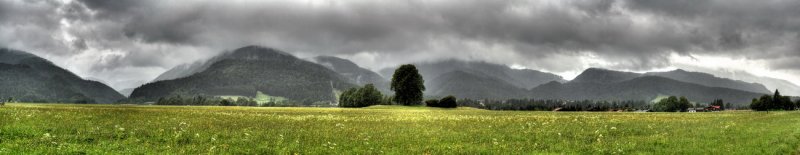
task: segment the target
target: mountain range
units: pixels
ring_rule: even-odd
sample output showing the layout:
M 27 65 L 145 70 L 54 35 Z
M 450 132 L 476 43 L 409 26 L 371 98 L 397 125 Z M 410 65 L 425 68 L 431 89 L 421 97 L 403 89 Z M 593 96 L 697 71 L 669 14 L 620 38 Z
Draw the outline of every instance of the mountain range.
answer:
M 661 96 L 685 96 L 693 101 L 700 102 L 710 102 L 716 99 L 723 99 L 727 102 L 733 103 L 742 106 L 749 103 L 752 99 L 767 93 L 753 92 L 730 88 L 709 86 L 702 84 L 683 81 L 662 76 L 652 76 L 656 74 L 661 75 L 684 74 L 681 70 L 659 73 L 650 73 L 640 74 L 628 72 L 615 71 L 596 68 L 591 68 L 586 70 L 573 80 L 565 83 L 553 82 L 542 85 L 531 90 L 534 98 L 562 99 L 581 100 L 644 100 L 649 101 L 657 98 Z M 712 82 L 723 81 L 727 81 L 727 79 L 719 78 L 705 79 Z
M 428 89 L 424 92 L 430 96 L 441 96 L 452 95 L 467 98 L 514 98 L 525 97 L 528 93 L 523 91 L 551 81 L 566 82 L 561 76 L 550 73 L 527 69 L 513 69 L 507 66 L 503 65 L 477 61 L 445 60 L 444 61 L 421 63 L 415 63 L 415 65 L 425 80 L 424 86 Z M 383 77 L 390 77 L 396 68 L 389 68 L 381 70 Z
M 762 93 L 770 93 L 771 91 L 767 89 L 764 85 L 757 83 L 750 83 L 738 80 L 734 80 L 730 79 L 717 77 L 713 75 L 705 73 L 695 72 L 690 72 L 680 69 L 668 72 L 648 72 L 643 75 L 658 76 L 668 78 L 680 81 L 698 84 L 711 87 L 721 87 L 742 90 L 751 92 Z
M 286 98 L 298 102 L 332 102 L 336 100 L 336 92 L 355 86 L 348 79 L 333 71 L 319 64 L 300 59 L 290 54 L 270 48 L 255 46 L 246 46 L 224 54 L 205 62 L 189 65 L 188 69 L 205 68 L 196 70 L 181 71 L 177 69 L 170 70 L 180 73 L 197 72 L 187 76 L 174 76 L 178 78 L 147 83 L 135 89 L 130 96 L 131 100 L 154 101 L 159 98 L 178 95 L 183 96 L 243 96 L 254 97 L 259 92 L 270 96 Z
M 333 71 L 338 73 L 348 79 L 352 83 L 359 85 L 373 84 L 380 90 L 385 93 L 389 93 L 389 80 L 374 72 L 370 70 L 361 67 L 349 60 L 331 56 L 317 56 L 311 60 L 330 69 Z
M 29 53 L 12 49 L 0 48 L 0 96 L 4 99 L 11 97 L 18 101 L 25 102 L 57 102 L 80 103 L 111 103 L 126 98 L 105 84 L 96 81 L 86 80 L 76 75 L 69 71 L 59 67 L 47 60 Z
M 505 65 L 476 61 L 444 60 L 442 61 L 414 63 L 425 80 L 426 97 L 438 97 L 453 95 L 461 98 L 484 99 L 534 98 L 540 99 L 601 100 L 651 100 L 664 96 L 685 96 L 696 102 L 707 102 L 719 98 L 729 102 L 742 105 L 750 102 L 750 99 L 773 92 L 762 84 L 719 77 L 707 73 L 686 71 L 681 69 L 665 72 L 636 73 L 595 68 L 589 68 L 570 82 L 555 74 L 528 69 L 513 69 Z M 386 68 L 377 73 L 357 65 L 350 60 L 329 56 L 319 56 L 306 59 L 301 59 L 282 51 L 266 47 L 254 46 L 246 46 L 219 55 L 210 59 L 177 66 L 163 73 L 152 81 L 134 89 L 124 89 L 119 92 L 130 92 L 129 100 L 146 102 L 169 96 L 245 96 L 252 97 L 259 93 L 274 97 L 280 97 L 299 102 L 335 102 L 338 94 L 345 89 L 372 83 L 384 93 L 389 94 L 389 81 L 395 68 Z M 10 49 L 1 49 L 0 54 L 0 83 L 5 88 L 0 90 L 0 97 L 12 96 L 22 101 L 111 103 L 126 98 L 102 83 L 83 79 L 35 55 Z M 798 87 L 786 81 L 762 79 L 790 87 Z

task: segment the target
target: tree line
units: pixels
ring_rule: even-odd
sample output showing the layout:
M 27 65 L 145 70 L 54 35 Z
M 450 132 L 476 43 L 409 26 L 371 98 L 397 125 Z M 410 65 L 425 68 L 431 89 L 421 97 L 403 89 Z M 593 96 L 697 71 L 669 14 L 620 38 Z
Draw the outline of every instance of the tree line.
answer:
M 351 88 L 343 92 L 339 96 L 339 107 L 364 107 L 381 104 L 389 105 L 393 104 L 409 106 L 423 105 L 423 92 L 425 89 L 424 80 L 415 66 L 410 64 L 405 64 L 396 69 L 392 77 L 390 90 L 396 93 L 392 96 L 385 96 L 375 88 L 373 84 L 368 84 L 362 87 Z M 441 99 L 430 99 L 425 101 L 424 104 L 429 107 L 454 108 L 458 106 L 456 97 L 452 96 L 447 96 Z
M 654 104 L 650 110 L 656 112 L 687 112 L 690 107 L 692 107 L 692 105 L 689 100 L 685 97 L 682 96 L 679 98 L 675 96 L 670 96 L 670 97 L 659 100 L 660 101 L 655 104 Z
M 752 110 L 759 111 L 782 110 L 797 110 L 800 106 L 800 100 L 796 101 L 797 102 L 792 102 L 790 96 L 782 96 L 777 89 L 773 95 L 764 95 L 759 98 L 754 98 L 751 103 L 750 107 Z
M 518 99 L 496 100 L 486 99 L 482 100 L 464 99 L 460 99 L 458 102 L 458 106 L 471 107 L 490 110 L 512 110 L 535 111 L 613 111 L 627 111 L 648 110 L 650 106 L 647 101 L 637 101 L 633 100 L 623 101 L 605 101 L 583 100 L 571 100 L 549 99 Z
M 178 95 L 167 97 L 160 97 L 157 101 L 152 104 L 157 105 L 176 105 L 199 106 L 247 106 L 274 107 L 299 106 L 321 106 L 319 105 L 315 105 L 307 104 L 311 102 L 286 101 L 269 101 L 261 103 L 252 98 L 246 97 L 229 98 L 225 98 L 213 96 L 200 96 L 186 97 Z

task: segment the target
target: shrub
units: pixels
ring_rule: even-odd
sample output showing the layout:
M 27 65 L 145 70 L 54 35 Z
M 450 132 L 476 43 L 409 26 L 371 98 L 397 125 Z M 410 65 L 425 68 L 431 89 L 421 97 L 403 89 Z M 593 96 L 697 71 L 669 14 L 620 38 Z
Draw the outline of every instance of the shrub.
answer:
M 425 101 L 425 104 L 430 107 L 450 108 L 454 108 L 458 106 L 456 100 L 457 99 L 453 96 L 448 96 L 446 97 L 445 97 L 440 100 L 433 99 Z
M 453 96 L 449 96 L 442 98 L 439 102 L 440 107 L 447 108 L 456 108 L 458 106 L 457 103 L 456 98 Z
M 683 112 L 687 111 L 691 104 L 688 100 L 688 99 L 684 97 L 680 97 L 680 100 L 678 97 L 674 96 L 670 96 L 670 97 L 663 99 L 658 102 L 652 107 L 651 111 L 660 112 Z
M 220 105 L 223 106 L 232 106 L 234 105 L 232 101 L 231 103 L 231 101 L 227 99 L 224 99 L 220 101 Z
M 383 95 L 375 88 L 373 84 L 368 84 L 361 88 L 352 88 L 345 91 L 340 95 L 339 102 L 339 107 L 365 107 L 379 104 L 383 102 Z
M 439 107 L 439 100 L 435 99 L 429 99 L 431 100 L 426 100 L 425 102 L 426 106 L 431 107 Z

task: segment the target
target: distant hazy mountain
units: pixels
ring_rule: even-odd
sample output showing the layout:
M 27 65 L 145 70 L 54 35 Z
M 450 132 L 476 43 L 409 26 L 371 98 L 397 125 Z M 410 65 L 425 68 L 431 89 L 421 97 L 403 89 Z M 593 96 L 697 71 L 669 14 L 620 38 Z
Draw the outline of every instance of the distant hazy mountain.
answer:
M 484 62 L 452 60 L 445 60 L 443 61 L 414 64 L 417 68 L 425 80 L 426 92 L 426 96 L 439 96 L 454 95 L 460 98 L 469 98 L 480 99 L 489 98 L 493 99 L 514 98 L 521 98 L 528 94 L 526 90 L 551 81 L 566 81 L 560 76 L 549 73 L 526 69 L 513 69 L 508 66 Z M 381 74 L 389 80 L 396 68 L 389 68 L 381 70 Z
M 578 76 L 575 80 L 565 83 L 552 82 L 542 85 L 531 90 L 534 98 L 542 98 L 565 99 L 582 100 L 586 99 L 597 100 L 645 100 L 649 101 L 661 96 L 685 96 L 693 101 L 702 102 L 709 102 L 715 99 L 724 99 L 725 102 L 729 102 L 741 105 L 749 104 L 751 99 L 764 94 L 734 89 L 717 87 L 711 87 L 693 83 L 685 82 L 663 77 L 655 76 L 634 76 L 636 73 L 623 72 L 592 68 L 588 69 Z
M 389 82 L 387 79 L 372 71 L 361 67 L 349 60 L 344 59 L 336 57 L 328 56 L 319 56 L 312 59 L 312 60 L 336 72 L 349 79 L 352 83 L 360 85 L 373 84 L 380 89 L 384 91 L 388 91 L 389 87 Z
M 227 58 L 229 52 L 225 52 L 224 54 L 214 57 L 208 60 L 195 62 L 186 64 L 182 64 L 172 68 L 169 70 L 161 74 L 156 78 L 152 82 L 167 80 L 169 80 L 186 77 L 205 70 L 218 61 Z
M 777 88 L 782 94 L 787 95 L 800 96 L 800 86 L 786 80 L 778 79 L 774 78 L 764 77 L 753 75 L 749 73 L 743 72 L 722 72 L 721 75 L 729 77 L 740 80 L 754 82 L 762 84 L 771 92 L 774 92 Z
M 149 101 L 153 101 L 160 97 L 175 95 L 189 96 L 202 95 L 219 96 L 223 95 L 256 96 L 256 90 L 272 96 L 283 97 L 297 101 L 335 101 L 335 90 L 341 90 L 355 86 L 347 80 L 348 79 L 321 65 L 301 59 L 284 52 L 269 48 L 254 46 L 247 46 L 209 60 L 207 68 L 194 74 L 180 78 L 149 83 L 135 89 L 129 98 Z
M 432 85 L 428 89 L 429 96 L 438 96 L 440 97 L 448 95 L 453 95 L 461 98 L 484 99 L 497 99 L 520 98 L 524 98 L 528 96 L 526 89 L 523 89 L 490 76 L 474 74 L 461 71 L 455 71 L 443 74 L 434 79 L 431 80 Z
M 562 77 L 554 74 L 527 69 L 513 69 L 508 66 L 483 62 L 469 61 L 449 60 L 448 60 L 429 63 L 419 63 L 415 64 L 423 78 L 426 79 L 426 86 L 433 86 L 433 83 L 429 83 L 431 79 L 434 79 L 443 74 L 458 71 L 489 77 L 503 81 L 519 88 L 528 89 L 552 81 L 565 81 Z M 390 78 L 396 68 L 388 68 L 380 71 L 385 78 Z
M 800 96 L 800 86 L 797 85 L 791 82 L 785 80 L 766 77 L 758 77 L 749 81 L 752 81 L 757 82 L 765 85 L 772 93 L 776 89 L 780 90 L 781 93 L 785 95 Z
M 19 101 L 28 102 L 66 102 L 105 103 L 110 103 L 126 98 L 106 85 L 97 81 L 85 80 L 74 74 L 66 70 L 55 65 L 49 61 L 26 52 L 2 48 L 0 48 L 0 98 L 4 98 L 13 97 Z
M 118 91 L 121 94 L 127 97 L 129 97 L 135 88 L 124 88 L 126 89 L 122 89 Z
M 721 78 L 707 73 L 694 72 L 690 72 L 679 69 L 674 71 L 664 72 L 653 72 L 645 73 L 645 75 L 659 76 L 668 78 L 680 81 L 698 84 L 706 86 L 715 87 L 721 87 L 741 90 L 759 93 L 768 93 L 772 92 L 765 87 L 765 86 L 758 83 L 750 83 L 742 81 L 737 80 L 733 80 L 725 78 Z
M 597 68 L 589 68 L 582 73 L 569 83 L 613 83 L 625 81 L 633 79 L 641 76 L 641 74 L 636 73 L 616 71 Z

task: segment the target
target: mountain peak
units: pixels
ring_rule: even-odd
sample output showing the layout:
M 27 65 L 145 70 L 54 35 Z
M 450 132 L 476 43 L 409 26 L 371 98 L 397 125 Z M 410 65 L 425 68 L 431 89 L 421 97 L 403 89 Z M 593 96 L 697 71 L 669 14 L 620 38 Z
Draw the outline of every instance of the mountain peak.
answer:
M 337 57 L 331 56 L 318 56 L 313 58 L 313 61 L 317 62 L 327 67 L 334 69 L 334 70 L 348 68 L 360 68 L 359 66 L 351 61 Z
M 379 89 L 383 89 L 388 90 L 388 80 L 384 78 L 378 74 L 370 70 L 361 67 L 349 60 L 331 56 L 317 56 L 311 60 L 315 62 L 332 70 L 349 79 L 356 84 L 361 85 L 371 83 L 376 85 Z
M 4 96 L 12 96 L 22 101 L 72 102 L 93 103 L 112 103 L 124 97 L 103 83 L 84 79 L 58 66 L 43 58 L 27 52 L 12 49 L 0 48 L 0 80 L 0 85 L 5 89 L 0 89 L 0 93 Z
M 612 83 L 624 81 L 632 79 L 640 76 L 640 74 L 628 72 L 617 71 L 599 68 L 588 68 L 573 80 L 570 82 L 583 82 L 606 83 Z
M 768 93 L 770 92 L 764 85 L 756 83 L 751 83 L 743 81 L 735 80 L 726 78 L 718 77 L 712 74 L 707 73 L 699 72 L 686 71 L 681 69 L 665 72 L 651 72 L 645 73 L 645 75 L 658 76 L 674 79 L 680 81 L 698 84 L 706 86 L 728 88 L 742 90 L 751 92 L 762 93 Z
M 335 101 L 335 91 L 343 90 L 355 86 L 344 77 L 324 66 L 305 60 L 299 59 L 287 53 L 275 49 L 257 46 L 246 46 L 213 58 L 203 63 L 204 65 L 198 69 L 181 78 L 150 83 L 140 86 L 133 91 L 129 98 L 146 101 L 153 101 L 159 98 L 173 95 L 228 96 L 246 96 L 253 97 L 259 92 L 272 96 L 282 97 L 293 101 L 326 102 Z
M 0 63 L 14 64 L 18 64 L 23 62 L 24 60 L 32 58 L 36 59 L 40 59 L 39 57 L 33 54 L 26 52 L 12 49 L 4 48 L 0 48 Z M 45 61 L 47 60 L 41 59 Z
M 235 50 L 226 56 L 226 58 L 231 58 L 250 59 L 254 59 L 277 58 L 297 58 L 292 55 L 288 53 L 272 48 L 254 45 L 249 45 L 251 46 L 246 46 Z

